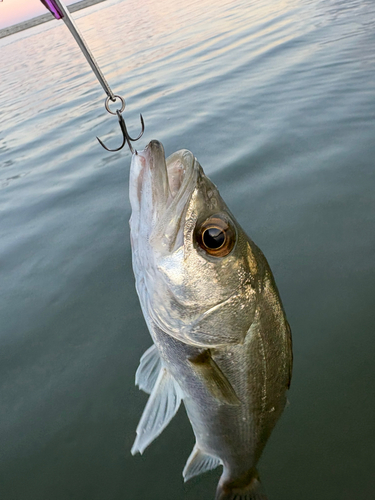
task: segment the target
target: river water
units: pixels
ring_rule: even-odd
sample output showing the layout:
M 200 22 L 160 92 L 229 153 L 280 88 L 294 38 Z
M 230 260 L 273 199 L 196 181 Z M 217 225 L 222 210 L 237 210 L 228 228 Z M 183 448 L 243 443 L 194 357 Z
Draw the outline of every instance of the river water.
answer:
M 272 266 L 293 332 L 295 360 L 290 403 L 270 439 L 260 463 L 260 473 L 270 500 L 367 500 L 375 495 L 375 428 L 375 334 L 375 232 L 375 3 L 371 0 L 266 0 L 262 2 L 239 0 L 110 0 L 73 15 L 114 91 L 127 99 L 125 117 L 131 134 L 138 134 L 140 111 L 147 127 L 138 149 L 154 138 L 162 141 L 168 154 L 185 147 L 193 151 L 250 237 L 262 248 Z M 212 500 L 220 469 L 183 484 L 181 472 L 195 440 L 183 409 L 143 456 L 131 457 L 130 450 L 146 396 L 133 386 L 140 354 L 151 344 L 134 288 L 130 257 L 128 179 L 130 152 L 108 153 L 97 144 L 96 135 L 115 148 L 121 140 L 116 118 L 105 113 L 103 92 L 62 22 L 53 21 L 0 41 L 0 452 L 0 499 L 5 500 Z

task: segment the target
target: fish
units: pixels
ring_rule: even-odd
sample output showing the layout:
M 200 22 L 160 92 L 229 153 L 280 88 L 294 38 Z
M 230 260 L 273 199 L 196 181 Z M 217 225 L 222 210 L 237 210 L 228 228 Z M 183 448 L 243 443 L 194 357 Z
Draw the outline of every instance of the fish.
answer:
M 286 404 L 292 371 L 292 347 L 291 332 L 271 270 L 262 252 L 245 233 L 192 153 L 186 149 L 175 152 L 166 159 L 163 144 L 153 139 L 143 151 L 133 153 L 130 170 L 129 191 L 131 210 L 130 226 L 133 270 L 142 312 L 153 342 L 141 358 L 136 374 L 136 383 L 149 397 L 138 425 L 131 454 L 142 453 L 163 431 L 183 403 L 197 441 L 182 472 L 184 481 L 221 465 L 223 470 L 218 483 L 215 500 L 267 500 L 256 466 L 266 443 Z

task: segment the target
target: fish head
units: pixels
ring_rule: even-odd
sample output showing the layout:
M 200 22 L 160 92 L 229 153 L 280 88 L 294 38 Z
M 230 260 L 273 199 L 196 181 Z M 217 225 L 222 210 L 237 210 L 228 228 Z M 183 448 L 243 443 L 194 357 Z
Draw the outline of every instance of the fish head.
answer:
M 133 154 L 130 177 L 130 195 L 132 214 L 130 222 L 133 257 L 133 266 L 142 307 L 145 317 L 176 338 L 198 345 L 218 345 L 218 337 L 224 337 L 229 343 L 244 338 L 254 315 L 256 290 L 257 260 L 253 250 L 257 249 L 248 238 L 229 210 L 216 187 L 204 173 L 198 161 L 189 150 L 181 150 L 174 153 L 165 160 L 164 149 L 159 141 L 151 141 L 144 151 Z

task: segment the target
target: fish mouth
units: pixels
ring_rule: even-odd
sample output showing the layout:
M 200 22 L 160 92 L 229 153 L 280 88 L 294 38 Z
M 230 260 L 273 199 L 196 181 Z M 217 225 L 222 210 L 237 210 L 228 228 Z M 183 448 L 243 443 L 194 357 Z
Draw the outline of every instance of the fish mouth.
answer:
M 160 201 L 164 201 L 166 208 L 170 205 L 177 195 L 181 195 L 181 188 L 186 189 L 187 185 L 184 181 L 187 175 L 193 169 L 195 159 L 191 152 L 187 150 L 178 151 L 165 159 L 165 154 L 163 144 L 156 140 L 152 140 L 142 152 L 135 153 L 144 160 L 144 168 L 150 169 L 153 182 L 154 200 L 160 199 Z M 139 192 L 142 188 L 143 176 L 139 176 Z
M 163 145 L 158 140 L 152 140 L 143 151 L 138 152 L 133 155 L 130 173 L 130 198 L 132 209 L 132 231 L 145 236 L 145 244 L 154 246 L 162 246 L 170 251 L 177 243 L 181 244 L 182 240 L 181 233 L 183 229 L 186 209 L 187 205 L 196 186 L 200 170 L 200 166 L 193 154 L 187 150 L 181 150 L 174 153 L 166 159 Z
M 190 195 L 194 188 L 196 177 L 198 163 L 192 153 L 187 150 L 181 150 L 174 153 L 166 159 L 163 144 L 156 140 L 152 140 L 143 151 L 135 152 L 133 156 L 131 168 L 131 182 L 130 191 L 136 194 L 138 204 L 147 208 L 160 216 L 172 206 L 176 209 L 177 205 L 181 206 L 181 201 L 186 198 L 187 190 Z M 135 203 L 132 203 L 132 210 L 134 207 Z

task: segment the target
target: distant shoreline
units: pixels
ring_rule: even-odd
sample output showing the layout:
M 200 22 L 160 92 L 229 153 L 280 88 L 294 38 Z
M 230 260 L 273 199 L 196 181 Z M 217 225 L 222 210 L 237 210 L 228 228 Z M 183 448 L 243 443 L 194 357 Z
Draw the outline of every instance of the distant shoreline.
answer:
M 6 28 L 0 29 L 0 39 L 13 34 L 30 28 L 49 21 L 54 19 L 53 15 L 49 11 L 47 13 L 29 20 L 10 26 Z M 70 12 L 74 12 L 101 2 L 105 0 L 82 0 L 78 2 L 67 7 Z

